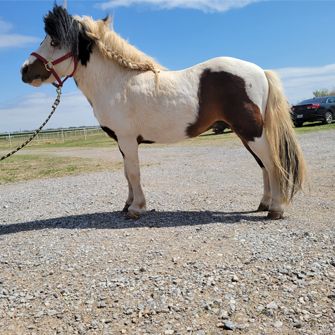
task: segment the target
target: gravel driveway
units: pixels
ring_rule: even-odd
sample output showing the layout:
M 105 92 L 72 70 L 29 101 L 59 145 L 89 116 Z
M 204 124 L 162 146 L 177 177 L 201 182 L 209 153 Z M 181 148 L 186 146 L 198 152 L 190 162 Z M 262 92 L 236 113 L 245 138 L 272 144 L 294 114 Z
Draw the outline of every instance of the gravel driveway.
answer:
M 194 146 L 144 147 L 140 150 L 143 164 L 142 178 L 149 209 L 156 209 L 137 221 L 127 221 L 119 211 L 123 206 L 127 189 L 122 171 L 99 173 L 54 179 L 50 179 L 0 186 L 0 334 L 67 334 L 194 334 L 198 335 L 213 334 L 332 334 L 335 327 L 335 255 L 334 251 L 335 177 L 335 131 L 323 131 L 300 136 L 311 176 L 311 192 L 297 196 L 282 221 L 266 221 L 263 213 L 253 213 L 261 197 L 261 172 L 251 155 L 236 141 L 220 146 Z M 113 158 L 120 160 L 119 154 L 111 149 Z M 106 150 L 95 151 L 95 155 L 106 155 Z

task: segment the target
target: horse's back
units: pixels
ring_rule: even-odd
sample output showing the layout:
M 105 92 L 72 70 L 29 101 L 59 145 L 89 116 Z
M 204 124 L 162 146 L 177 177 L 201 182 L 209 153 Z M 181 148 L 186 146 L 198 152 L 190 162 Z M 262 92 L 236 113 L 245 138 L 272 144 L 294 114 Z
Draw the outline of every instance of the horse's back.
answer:
M 264 104 L 264 96 L 267 97 L 268 83 L 263 69 L 254 63 L 236 58 L 230 57 L 216 57 L 196 65 L 192 68 L 197 68 L 201 70 L 200 78 L 204 72 L 224 73 L 228 76 L 234 76 L 244 82 L 245 87 L 246 91 L 255 104 L 259 105 L 260 109 L 264 112 L 266 105 L 266 100 Z

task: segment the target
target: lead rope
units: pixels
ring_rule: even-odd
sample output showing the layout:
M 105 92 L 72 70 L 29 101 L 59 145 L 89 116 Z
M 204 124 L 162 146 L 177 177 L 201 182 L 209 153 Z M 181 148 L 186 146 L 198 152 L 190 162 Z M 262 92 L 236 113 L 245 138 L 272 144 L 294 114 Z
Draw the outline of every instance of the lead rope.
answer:
M 20 150 L 30 143 L 38 134 L 50 119 L 56 110 L 56 109 L 60 102 L 61 93 L 61 87 L 57 87 L 56 92 L 57 92 L 57 96 L 51 108 L 52 108 L 52 110 L 45 121 L 43 123 L 38 129 L 34 131 L 34 133 L 30 136 L 28 140 L 27 140 L 14 150 L 5 155 L 0 158 L 0 162 L 1 161 L 13 155 Z

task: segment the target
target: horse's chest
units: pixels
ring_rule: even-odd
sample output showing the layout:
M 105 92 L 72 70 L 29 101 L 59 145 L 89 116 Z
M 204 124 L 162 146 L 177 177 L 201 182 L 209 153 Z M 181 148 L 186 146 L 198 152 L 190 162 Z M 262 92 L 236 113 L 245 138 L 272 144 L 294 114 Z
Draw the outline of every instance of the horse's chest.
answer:
M 126 113 L 122 113 L 122 112 L 118 106 L 113 106 L 109 105 L 105 106 L 102 104 L 97 103 L 93 105 L 93 110 L 94 114 L 101 126 L 107 126 L 111 128 L 115 131 L 119 131 L 126 127 L 129 123 L 129 119 L 132 118 Z

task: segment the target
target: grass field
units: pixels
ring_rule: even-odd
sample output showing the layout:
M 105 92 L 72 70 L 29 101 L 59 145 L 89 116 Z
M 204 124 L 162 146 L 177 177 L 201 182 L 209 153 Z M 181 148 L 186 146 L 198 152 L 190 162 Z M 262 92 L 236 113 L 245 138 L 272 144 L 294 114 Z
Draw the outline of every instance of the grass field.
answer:
M 52 153 L 48 154 L 47 149 L 67 150 L 72 149 L 86 149 L 104 148 L 116 146 L 116 142 L 110 139 L 103 131 L 98 131 L 83 140 L 83 136 L 72 136 L 68 138 L 60 140 L 59 139 L 37 142 L 29 146 L 29 151 L 24 152 L 25 149 L 20 153 L 0 162 L 0 185 L 33 179 L 55 177 L 59 177 L 69 175 L 76 175 L 82 173 L 120 169 L 122 166 L 121 162 L 113 163 L 107 161 L 102 158 L 96 159 L 72 157 L 65 157 L 53 156 Z M 176 144 L 177 145 L 222 145 L 224 142 L 237 141 L 236 135 L 229 131 L 220 135 L 214 135 L 210 131 L 198 137 Z M 322 125 L 316 123 L 309 124 L 301 128 L 296 128 L 297 134 L 305 134 L 311 132 L 335 129 L 335 123 L 328 125 Z M 10 151 L 7 145 L 2 141 L 0 144 L 0 155 Z M 162 145 L 154 144 L 154 146 L 164 146 Z
M 35 179 L 54 177 L 59 177 L 67 175 L 76 175 L 82 173 L 112 170 L 121 169 L 122 165 L 120 162 L 114 163 L 107 162 L 103 160 L 99 160 L 70 157 L 58 157 L 46 155 L 17 155 L 9 159 L 5 162 L 1 163 L 0 178 L 0 185 L 10 183 Z

